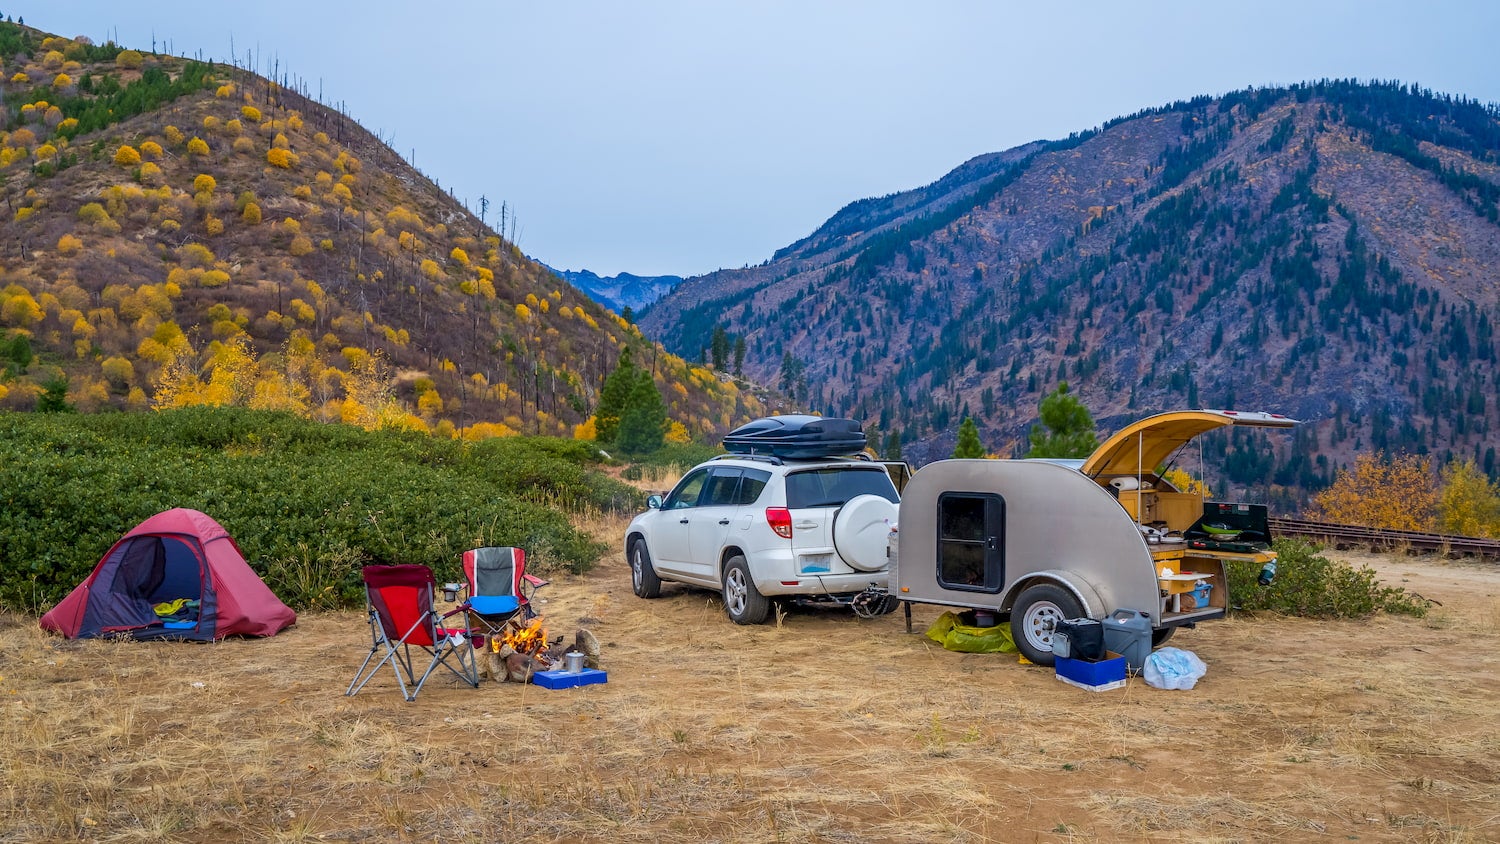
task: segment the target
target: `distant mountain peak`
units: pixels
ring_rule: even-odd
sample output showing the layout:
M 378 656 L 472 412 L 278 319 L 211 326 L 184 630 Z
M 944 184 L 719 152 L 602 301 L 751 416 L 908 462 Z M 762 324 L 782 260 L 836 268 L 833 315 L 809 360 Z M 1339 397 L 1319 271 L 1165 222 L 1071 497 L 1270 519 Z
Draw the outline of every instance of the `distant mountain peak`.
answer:
M 625 272 L 604 278 L 589 270 L 560 270 L 548 267 L 550 271 L 564 279 L 584 293 L 617 313 L 623 313 L 626 308 L 638 313 L 661 298 L 683 281 L 683 277 L 674 275 L 656 276 L 639 276 Z

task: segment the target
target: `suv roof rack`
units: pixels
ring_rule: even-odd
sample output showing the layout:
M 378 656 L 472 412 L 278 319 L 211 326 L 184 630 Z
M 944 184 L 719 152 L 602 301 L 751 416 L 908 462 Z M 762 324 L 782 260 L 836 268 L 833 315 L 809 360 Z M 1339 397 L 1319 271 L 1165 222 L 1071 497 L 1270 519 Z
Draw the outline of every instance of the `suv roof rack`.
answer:
M 771 465 L 780 466 L 784 465 L 784 461 L 780 458 L 772 455 L 727 453 L 729 454 L 716 455 L 710 459 L 714 461 L 728 459 L 738 459 L 765 462 Z

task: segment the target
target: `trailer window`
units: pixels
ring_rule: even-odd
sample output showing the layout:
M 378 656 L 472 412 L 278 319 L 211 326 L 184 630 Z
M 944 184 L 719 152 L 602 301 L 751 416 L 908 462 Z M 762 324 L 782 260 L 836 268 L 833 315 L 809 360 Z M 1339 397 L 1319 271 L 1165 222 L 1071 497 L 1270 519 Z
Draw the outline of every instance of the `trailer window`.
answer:
M 939 497 L 937 562 L 939 583 L 946 588 L 973 591 L 996 592 L 1004 585 L 1004 500 L 995 494 L 945 493 Z

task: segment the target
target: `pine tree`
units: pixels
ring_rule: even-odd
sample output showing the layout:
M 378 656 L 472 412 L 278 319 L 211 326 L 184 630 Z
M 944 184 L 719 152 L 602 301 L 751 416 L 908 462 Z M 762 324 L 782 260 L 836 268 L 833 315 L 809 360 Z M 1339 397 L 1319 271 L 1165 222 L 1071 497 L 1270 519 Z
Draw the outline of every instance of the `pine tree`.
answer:
M 605 380 L 595 412 L 596 437 L 599 442 L 614 443 L 623 416 L 638 378 L 631 347 L 627 346 L 621 352 L 616 369 Z
M 958 433 L 957 445 L 953 454 L 953 458 L 981 458 L 985 456 L 985 450 L 980 440 L 976 424 L 971 417 L 966 416 L 960 426 Z
M 716 371 L 723 372 L 727 370 L 727 363 L 731 349 L 731 345 L 728 335 L 721 325 L 715 325 L 711 337 L 711 351 L 713 367 Z
M 902 460 L 901 441 L 902 443 L 901 433 L 899 429 L 893 429 L 886 437 L 883 450 L 883 458 L 892 461 L 898 461 Z
M 1063 380 L 1055 390 L 1042 399 L 1039 406 L 1040 425 L 1032 428 L 1029 435 L 1031 447 L 1025 457 L 1030 458 L 1087 458 L 1098 446 L 1092 415 L 1076 397 L 1069 394 L 1069 385 Z
M 662 448 L 668 423 L 666 406 L 650 372 L 641 371 L 629 395 L 626 409 L 620 419 L 617 438 L 618 447 L 628 454 L 646 454 L 654 452 Z

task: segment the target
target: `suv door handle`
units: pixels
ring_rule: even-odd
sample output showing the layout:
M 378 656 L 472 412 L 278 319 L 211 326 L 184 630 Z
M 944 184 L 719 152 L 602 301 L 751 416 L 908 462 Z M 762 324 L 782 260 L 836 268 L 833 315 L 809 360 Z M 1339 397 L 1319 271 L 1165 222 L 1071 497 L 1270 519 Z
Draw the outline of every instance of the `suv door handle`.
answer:
M 689 524 L 689 519 L 685 517 L 684 517 L 679 520 L 680 525 L 681 524 L 685 524 L 683 525 Z
M 717 523 L 722 526 L 726 526 L 730 524 L 730 519 L 726 518 L 721 518 Z

